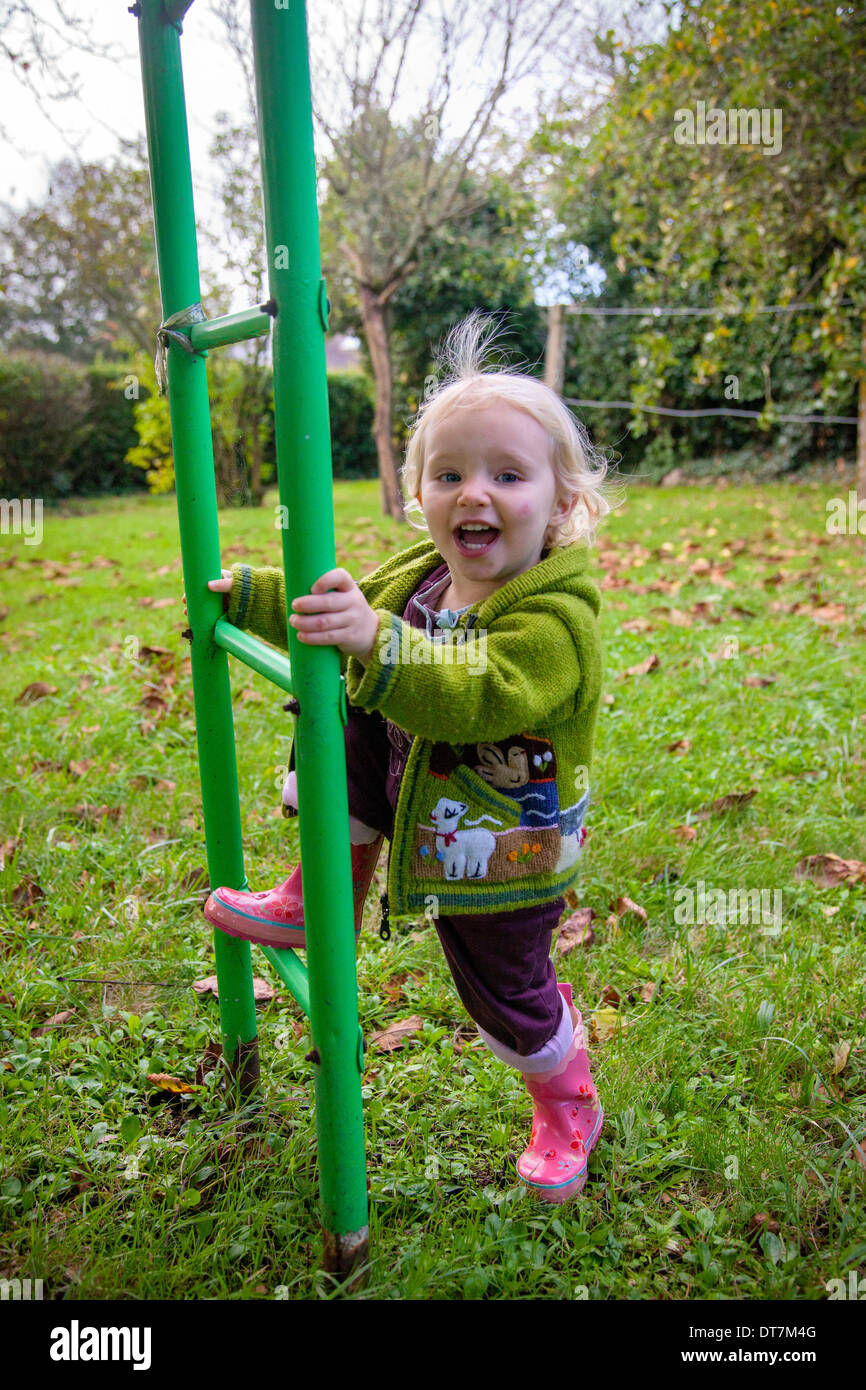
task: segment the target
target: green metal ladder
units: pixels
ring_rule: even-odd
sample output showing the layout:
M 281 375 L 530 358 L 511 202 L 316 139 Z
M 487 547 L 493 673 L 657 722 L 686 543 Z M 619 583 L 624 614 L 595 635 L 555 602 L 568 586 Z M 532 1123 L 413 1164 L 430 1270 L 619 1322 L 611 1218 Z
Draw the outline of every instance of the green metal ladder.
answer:
M 207 321 L 202 313 L 188 136 L 180 51 L 182 21 L 193 0 L 139 0 L 129 11 L 137 16 L 163 322 L 158 336 L 167 353 L 167 375 L 185 589 L 191 630 L 191 667 L 210 884 L 245 888 L 228 652 L 288 693 L 294 721 L 307 951 L 306 967 L 292 949 L 261 949 L 311 1021 L 324 1269 L 360 1280 L 368 1251 L 367 1192 L 361 1090 L 363 1043 L 359 1028 L 344 735 L 346 699 L 338 649 L 300 644 L 289 624 L 289 659 L 228 623 L 220 596 L 206 588 L 221 568 L 206 360 L 208 350 L 272 332 L 276 449 L 282 529 L 287 606 L 336 563 L 325 349 L 328 303 L 321 270 L 305 0 L 250 0 L 270 296 L 267 304 Z M 258 1084 L 259 1068 L 250 944 L 215 930 L 214 938 L 224 1056 L 245 1095 Z

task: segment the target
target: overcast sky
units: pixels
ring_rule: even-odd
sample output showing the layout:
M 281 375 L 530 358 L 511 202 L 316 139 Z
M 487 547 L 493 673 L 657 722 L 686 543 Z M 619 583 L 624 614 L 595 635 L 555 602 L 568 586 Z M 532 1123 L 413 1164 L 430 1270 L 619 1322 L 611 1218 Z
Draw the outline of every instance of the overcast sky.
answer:
M 0 86 L 0 124 L 9 138 L 2 158 L 4 197 L 17 208 L 45 198 L 51 164 L 75 153 L 83 160 L 108 159 L 118 152 L 118 136 L 133 139 L 145 128 L 137 38 L 137 20 L 127 12 L 130 0 L 59 0 L 66 14 L 85 21 L 92 37 L 111 50 L 108 56 L 94 56 L 67 46 L 57 15 L 58 0 L 30 0 L 31 8 L 39 15 L 48 47 L 63 53 L 64 71 L 79 78 L 79 99 L 48 103 L 46 116 L 32 96 L 5 71 Z M 214 113 L 219 108 L 242 118 L 245 108 L 241 75 L 213 10 L 212 0 L 196 0 L 183 21 L 182 52 L 197 216 L 200 221 L 218 221 L 214 172 L 207 154 L 216 129 Z M 468 123 L 479 99 L 478 74 L 484 65 L 484 34 L 479 35 L 480 60 L 469 52 L 470 72 L 456 75 L 456 95 L 449 107 L 453 121 Z M 319 0 L 308 7 L 311 27 L 324 20 L 334 28 L 361 0 Z M 505 121 L 509 110 L 533 111 L 537 81 L 531 78 L 510 93 L 497 110 L 498 120 Z M 410 66 L 409 81 L 400 86 L 417 109 L 417 93 L 427 91 L 429 71 L 419 72 L 416 83 Z M 317 154 L 322 157 L 324 138 L 317 131 Z M 420 55 L 421 66 L 429 65 L 429 51 Z M 311 34 L 315 70 L 317 53 L 315 36 Z
M 0 122 L 10 141 L 3 153 L 4 194 L 17 208 L 44 199 L 50 168 L 55 161 L 76 154 L 83 160 L 106 160 L 118 152 L 118 137 L 133 139 L 145 129 L 136 19 L 128 13 L 129 0 L 62 0 L 66 13 L 89 21 L 91 35 L 111 50 L 110 57 L 96 57 L 70 48 L 63 69 L 79 78 L 80 99 L 48 103 L 46 116 L 32 96 L 5 72 L 0 88 Z M 237 67 L 218 28 L 209 0 L 197 0 L 184 22 L 182 54 L 197 215 L 204 216 L 214 187 L 207 153 L 215 132 L 214 112 L 217 95 L 220 108 L 242 114 L 244 109 Z M 32 0 L 32 7 L 45 21 L 45 34 L 56 50 L 61 40 L 51 40 L 49 26 L 57 22 L 54 0 Z

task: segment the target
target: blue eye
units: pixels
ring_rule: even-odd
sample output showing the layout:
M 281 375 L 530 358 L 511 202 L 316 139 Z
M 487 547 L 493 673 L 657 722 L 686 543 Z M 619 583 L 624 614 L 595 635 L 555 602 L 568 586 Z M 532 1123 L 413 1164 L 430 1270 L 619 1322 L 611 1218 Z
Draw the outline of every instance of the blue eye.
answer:
M 459 476 L 454 470 L 449 470 L 439 475 L 439 480 L 444 482 L 454 478 L 459 478 Z M 497 477 L 509 476 L 519 481 L 519 475 L 513 470 L 503 470 Z

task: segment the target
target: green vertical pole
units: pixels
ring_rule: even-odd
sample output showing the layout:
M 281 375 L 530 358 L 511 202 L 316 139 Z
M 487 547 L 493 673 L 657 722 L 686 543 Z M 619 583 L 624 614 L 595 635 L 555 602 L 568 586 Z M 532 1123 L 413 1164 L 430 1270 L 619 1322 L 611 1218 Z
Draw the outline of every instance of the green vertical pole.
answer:
M 327 323 L 325 288 L 321 273 L 306 15 L 303 0 L 251 0 L 251 7 L 270 293 L 277 307 L 273 338 L 275 433 L 281 505 L 286 508 L 283 549 L 288 604 L 336 564 L 330 438 L 324 336 Z M 299 704 L 296 747 L 301 853 L 315 1075 L 319 1167 L 326 1268 L 345 1273 L 365 1259 L 368 1245 L 366 1176 L 361 1091 L 353 904 L 339 657 L 337 648 L 303 645 L 288 626 L 293 688 Z
M 245 887 L 228 657 L 211 641 L 211 632 L 222 611 L 221 596 L 207 590 L 207 582 L 221 572 L 210 414 L 205 359 L 171 343 L 168 350 L 168 387 L 185 591 L 192 633 L 191 656 L 194 702 L 210 884 Z M 180 54 L 180 18 L 169 19 L 163 0 L 141 0 L 133 9 L 139 20 L 139 36 L 157 256 L 164 319 L 199 302 L 200 287 L 187 125 Z M 224 1056 L 246 1091 L 256 1084 L 259 1070 L 250 945 L 216 930 L 214 935 Z M 172 14 L 181 14 L 185 6 L 174 3 Z

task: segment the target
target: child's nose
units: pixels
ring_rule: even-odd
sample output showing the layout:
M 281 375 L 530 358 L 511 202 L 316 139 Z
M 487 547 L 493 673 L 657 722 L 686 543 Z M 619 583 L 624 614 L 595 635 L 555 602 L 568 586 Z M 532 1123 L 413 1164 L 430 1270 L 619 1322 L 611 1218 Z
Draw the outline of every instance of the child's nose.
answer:
M 473 506 L 486 500 L 488 496 L 488 484 L 486 478 L 469 478 L 464 482 L 460 490 L 459 498 L 460 502 L 468 506 Z

